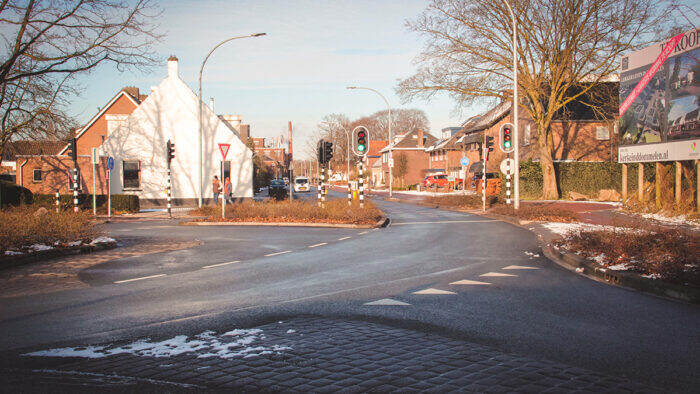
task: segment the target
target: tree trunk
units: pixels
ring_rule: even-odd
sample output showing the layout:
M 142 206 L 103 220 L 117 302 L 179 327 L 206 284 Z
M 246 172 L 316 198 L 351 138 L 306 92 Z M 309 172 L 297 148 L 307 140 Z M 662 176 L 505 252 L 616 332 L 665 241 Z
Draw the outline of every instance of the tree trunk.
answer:
M 542 200 L 555 200 L 559 198 L 559 192 L 557 186 L 556 174 L 554 169 L 551 145 L 550 141 L 551 137 L 548 132 L 549 125 L 543 125 L 537 124 L 538 136 L 537 142 L 543 178 Z

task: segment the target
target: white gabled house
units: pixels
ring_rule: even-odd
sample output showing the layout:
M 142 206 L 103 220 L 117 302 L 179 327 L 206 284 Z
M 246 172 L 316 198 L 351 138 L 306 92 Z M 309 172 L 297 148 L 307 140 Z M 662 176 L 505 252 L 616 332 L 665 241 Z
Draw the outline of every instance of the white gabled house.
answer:
M 129 115 L 107 115 L 108 136 L 100 148 L 100 156 L 111 156 L 114 160 L 111 182 L 112 193 L 137 194 L 143 206 L 163 205 L 166 200 L 167 172 L 166 143 L 169 139 L 175 146 L 175 157 L 172 162 L 172 196 L 174 205 L 195 205 L 199 196 L 198 113 L 199 98 L 178 75 L 178 59 L 173 56 L 168 59 L 168 76 L 157 86 L 153 87 L 149 96 Z M 234 199 L 253 198 L 253 155 L 234 126 L 241 124 L 221 120 L 232 116 L 217 116 L 209 106 L 202 105 L 203 150 L 203 198 L 206 203 L 211 203 L 213 197 L 212 180 L 214 176 L 231 178 Z M 222 157 L 218 144 L 231 144 L 223 165 L 224 171 L 222 175 Z

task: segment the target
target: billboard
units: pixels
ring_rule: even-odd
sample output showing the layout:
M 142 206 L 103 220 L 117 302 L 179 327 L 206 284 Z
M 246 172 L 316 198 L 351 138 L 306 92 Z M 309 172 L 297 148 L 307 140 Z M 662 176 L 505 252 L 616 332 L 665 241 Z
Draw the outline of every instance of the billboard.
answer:
M 653 45 L 632 53 L 622 58 L 620 78 L 620 100 L 621 104 L 619 126 L 619 163 L 685 160 L 700 159 L 700 66 L 698 62 L 700 55 L 700 30 L 695 29 L 678 35 L 670 40 Z

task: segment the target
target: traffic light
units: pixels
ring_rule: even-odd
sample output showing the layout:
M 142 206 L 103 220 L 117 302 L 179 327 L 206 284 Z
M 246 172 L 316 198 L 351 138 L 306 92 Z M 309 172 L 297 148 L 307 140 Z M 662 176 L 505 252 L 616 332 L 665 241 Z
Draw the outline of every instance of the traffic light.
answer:
M 69 155 L 74 162 L 77 162 L 77 145 L 76 138 L 71 138 L 69 141 L 67 154 Z
M 361 155 L 365 155 L 367 153 L 368 149 L 368 135 L 367 130 L 363 127 L 359 127 L 356 133 L 357 149 L 357 150 Z
M 333 143 L 329 141 L 324 141 L 324 155 L 323 160 L 324 158 L 324 163 L 329 163 L 331 160 L 333 156 Z
M 499 132 L 500 148 L 503 152 L 508 153 L 514 150 L 513 141 L 513 125 L 509 123 L 505 123 L 507 124 L 502 125 Z
M 319 164 L 323 164 L 325 163 L 324 158 L 324 149 L 325 143 L 324 145 L 324 140 L 320 140 L 317 145 L 317 160 Z
M 494 150 L 493 145 L 494 147 L 494 137 L 488 136 L 486 138 L 486 146 L 485 153 L 486 159 L 488 159 L 489 153 L 493 151 Z
M 166 152 L 168 163 L 170 163 L 175 156 L 175 150 L 174 143 L 172 143 L 169 139 L 166 144 Z

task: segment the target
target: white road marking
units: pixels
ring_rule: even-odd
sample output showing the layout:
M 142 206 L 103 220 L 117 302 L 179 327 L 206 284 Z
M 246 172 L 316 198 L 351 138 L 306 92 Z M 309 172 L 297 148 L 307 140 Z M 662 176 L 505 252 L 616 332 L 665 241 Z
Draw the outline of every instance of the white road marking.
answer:
M 384 298 L 386 299 L 381 299 L 376 301 L 370 302 L 365 303 L 364 305 L 376 305 L 397 306 L 411 306 L 409 305 L 411 304 L 400 301 L 388 298 Z
M 492 283 L 478 281 L 468 280 L 461 280 L 459 281 L 449 283 L 452 285 L 489 285 Z
M 426 289 L 414 292 L 413 294 L 428 295 L 445 295 L 456 294 L 455 292 L 443 290 L 432 288 L 428 288 Z
M 327 242 L 321 242 L 323 243 L 319 243 L 314 245 L 308 246 L 308 248 L 313 248 L 325 245 L 327 245 Z
M 363 235 L 368 233 L 368 231 L 366 231 L 358 233 L 358 235 Z
M 480 275 L 482 277 L 517 277 L 517 275 L 508 274 L 496 272 L 491 272 L 487 273 Z
M 288 250 L 286 251 L 278 252 L 264 255 L 264 257 L 269 257 L 283 254 L 292 252 L 290 251 L 292 250 Z
M 202 267 L 202 269 L 206 269 L 216 267 L 228 265 L 236 263 L 237 263 L 241 262 L 237 260 L 238 261 L 234 261 L 222 263 L 205 266 Z
M 166 274 L 156 274 L 158 275 L 154 275 L 136 278 L 118 281 L 113 282 L 116 284 L 131 282 L 148 279 L 155 278 L 159 277 L 166 276 Z
M 352 238 L 350 236 L 346 236 L 346 237 L 339 238 L 338 241 L 341 241 L 344 240 Z
M 537 270 L 540 268 L 528 266 L 511 265 L 503 268 L 501 269 L 505 270 Z
M 480 223 L 493 222 L 497 222 L 497 220 L 456 220 L 452 221 L 448 220 L 446 221 L 428 221 L 412 222 L 408 222 L 392 223 L 396 226 L 405 225 L 410 225 L 431 224 L 441 224 L 464 223 Z

